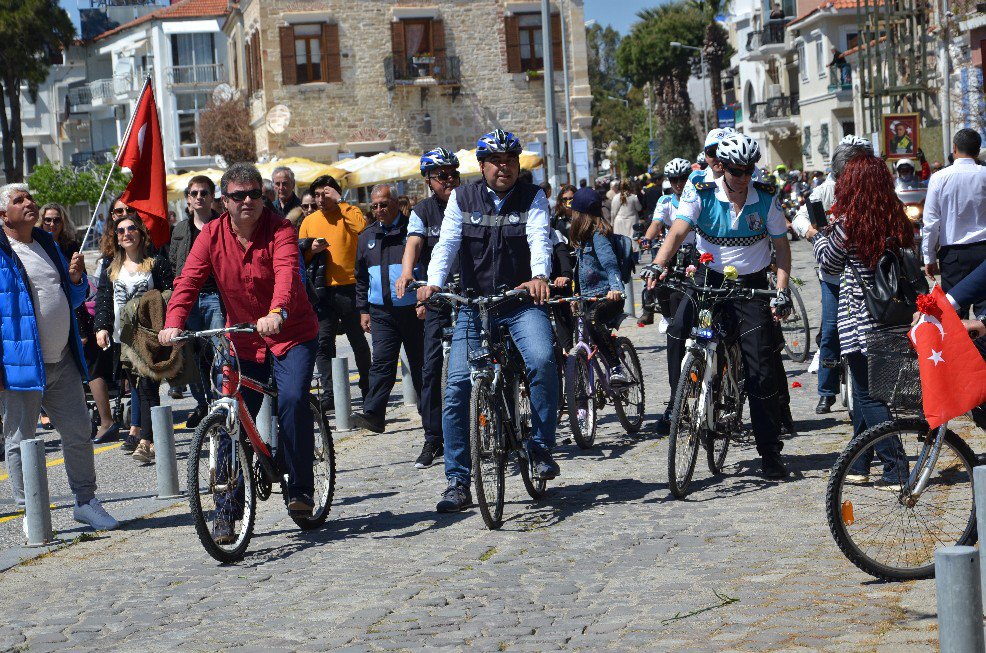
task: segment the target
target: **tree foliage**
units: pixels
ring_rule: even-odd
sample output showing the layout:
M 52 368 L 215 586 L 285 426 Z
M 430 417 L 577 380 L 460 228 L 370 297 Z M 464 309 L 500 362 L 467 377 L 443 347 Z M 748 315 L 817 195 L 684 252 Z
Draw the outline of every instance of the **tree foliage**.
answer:
M 94 207 L 99 200 L 100 194 L 112 164 L 89 165 L 77 168 L 46 162 L 36 166 L 29 177 L 28 183 L 35 198 L 40 204 L 55 202 L 67 207 L 84 202 Z M 119 167 L 116 167 L 107 189 L 106 200 L 122 192 L 126 186 L 128 179 Z
M 25 83 L 32 97 L 46 78 L 52 61 L 57 60 L 62 49 L 71 45 L 75 35 L 75 29 L 68 15 L 55 0 L 0 0 L 0 87 L 0 135 L 2 139 L 4 172 L 9 183 L 23 180 L 24 155 L 20 108 L 21 86 Z
M 710 87 L 713 100 L 713 107 L 716 111 L 722 107 L 722 71 L 727 69 L 733 52 L 729 43 L 727 31 L 716 18 L 725 13 L 728 8 L 730 0 L 689 0 L 692 6 L 702 14 L 706 21 L 706 25 L 703 48 L 708 70 Z
M 250 115 L 245 101 L 239 98 L 234 98 L 218 104 L 212 99 L 199 117 L 198 133 L 200 142 L 205 153 L 222 156 L 229 163 L 256 160 L 256 140 L 250 125 Z

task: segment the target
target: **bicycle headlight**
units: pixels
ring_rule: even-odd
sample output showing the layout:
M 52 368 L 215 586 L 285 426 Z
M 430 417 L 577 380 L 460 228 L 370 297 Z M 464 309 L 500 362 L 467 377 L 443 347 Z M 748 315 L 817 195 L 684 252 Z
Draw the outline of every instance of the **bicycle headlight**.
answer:
M 699 312 L 699 327 L 706 328 L 711 326 L 712 320 L 712 314 L 710 310 L 704 309 Z
M 692 329 L 692 335 L 696 338 L 700 340 L 709 340 L 713 339 L 714 335 L 714 330 L 710 327 L 697 327 Z
M 916 204 L 906 206 L 905 211 L 908 218 L 910 220 L 913 222 L 917 222 L 921 220 L 922 216 L 922 210 L 921 206 Z

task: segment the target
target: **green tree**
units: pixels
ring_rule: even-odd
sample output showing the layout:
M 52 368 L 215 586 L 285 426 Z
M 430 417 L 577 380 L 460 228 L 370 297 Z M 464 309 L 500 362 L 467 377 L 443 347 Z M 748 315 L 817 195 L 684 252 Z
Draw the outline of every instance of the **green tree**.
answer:
M 4 171 L 8 182 L 23 181 L 23 166 L 24 158 L 20 108 L 21 86 L 26 85 L 29 94 L 34 97 L 40 84 L 46 79 L 51 62 L 57 60 L 62 49 L 71 45 L 75 35 L 75 29 L 68 15 L 55 0 L 0 0 L 0 87 L 0 134 L 2 138 Z
M 86 203 L 92 206 L 96 205 L 112 163 L 107 163 L 76 168 L 46 162 L 38 165 L 29 177 L 28 183 L 36 200 L 41 204 L 53 202 L 69 207 L 81 203 Z M 128 178 L 117 166 L 107 188 L 106 200 L 122 192 L 126 186 Z
M 717 17 L 725 13 L 731 0 L 690 0 L 692 6 L 702 14 L 707 22 L 705 31 L 703 47 L 708 72 L 713 103 L 713 107 L 716 111 L 722 107 L 722 71 L 728 67 L 728 63 L 733 53 L 726 29 L 718 22 Z

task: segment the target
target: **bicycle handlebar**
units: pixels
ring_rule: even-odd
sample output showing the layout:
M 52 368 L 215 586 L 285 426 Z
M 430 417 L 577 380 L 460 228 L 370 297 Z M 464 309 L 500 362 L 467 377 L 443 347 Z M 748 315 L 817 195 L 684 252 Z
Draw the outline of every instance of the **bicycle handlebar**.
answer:
M 557 297 L 547 300 L 547 304 L 574 303 L 579 301 L 594 302 L 603 301 L 607 299 L 607 293 L 595 296 L 591 296 L 577 295 L 569 297 Z M 620 299 L 625 299 L 625 293 L 620 292 Z
M 493 306 L 509 299 L 520 297 L 530 297 L 529 293 L 526 289 L 520 288 L 505 291 L 497 294 L 472 298 L 466 297 L 457 293 L 441 291 L 433 293 L 429 298 L 419 304 L 428 304 L 440 301 L 459 304 L 465 306 Z M 408 290 L 415 290 L 429 285 L 424 281 L 415 281 L 408 284 Z
M 225 334 L 240 333 L 245 334 L 256 333 L 256 324 L 242 323 L 223 328 L 198 331 L 182 331 L 179 335 L 172 339 L 172 343 L 178 343 L 194 339 L 205 339 Z

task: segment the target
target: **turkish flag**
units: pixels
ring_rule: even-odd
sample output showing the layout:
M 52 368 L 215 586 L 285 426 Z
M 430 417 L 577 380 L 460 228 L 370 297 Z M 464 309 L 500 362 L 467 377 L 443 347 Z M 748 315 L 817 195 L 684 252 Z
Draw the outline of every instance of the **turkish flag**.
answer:
M 932 429 L 986 402 L 986 364 L 940 286 L 936 284 L 931 293 L 918 298 L 919 319 L 910 330 L 909 337 L 918 354 L 925 417 Z
M 170 227 L 168 219 L 166 177 L 162 136 L 152 86 L 148 81 L 138 101 L 130 129 L 118 153 L 117 164 L 131 170 L 132 176 L 120 200 L 139 213 L 156 248 L 161 248 L 170 241 Z

